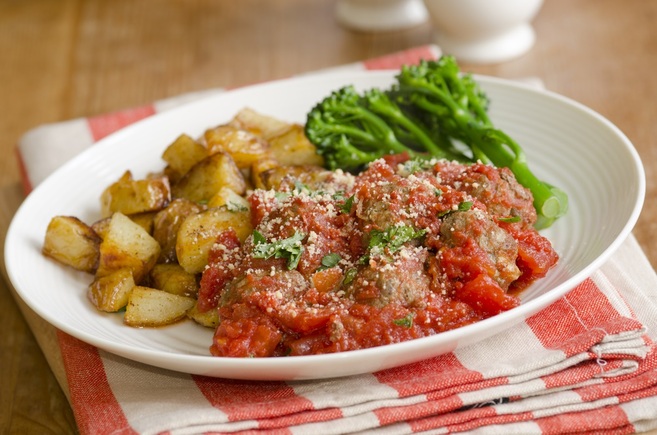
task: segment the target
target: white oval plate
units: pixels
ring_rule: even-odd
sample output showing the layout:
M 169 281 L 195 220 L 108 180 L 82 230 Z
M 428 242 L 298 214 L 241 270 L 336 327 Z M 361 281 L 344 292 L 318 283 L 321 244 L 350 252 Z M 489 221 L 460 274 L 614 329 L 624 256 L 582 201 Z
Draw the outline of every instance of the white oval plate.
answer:
M 357 72 L 298 78 L 249 87 L 214 96 L 156 115 L 111 135 L 63 166 L 32 192 L 15 215 L 6 238 L 5 255 L 9 276 L 18 293 L 31 308 L 54 326 L 83 341 L 135 361 L 182 372 L 228 378 L 262 380 L 316 379 L 372 372 L 432 357 L 481 340 L 512 326 L 556 300 L 586 278 L 609 257 L 629 234 L 639 215 L 645 192 L 644 172 L 638 155 L 629 140 L 611 123 L 586 107 L 557 95 L 500 79 L 477 77 L 492 101 L 490 114 L 496 125 L 510 133 L 525 149 L 532 168 L 539 177 L 565 190 L 571 199 L 568 215 L 544 232 L 561 256 L 560 262 L 546 277 L 526 290 L 519 307 L 475 324 L 429 337 L 375 348 L 329 355 L 258 359 L 213 358 L 208 352 L 213 332 L 189 321 L 158 329 L 136 329 L 122 325 L 122 314 L 101 314 L 87 301 L 86 290 L 93 277 L 72 270 L 42 256 L 40 250 L 48 222 L 54 215 L 74 215 L 90 223 L 99 217 L 99 197 L 103 189 L 129 168 L 137 178 L 162 169 L 161 152 L 182 132 L 197 136 L 207 128 L 227 121 L 245 106 L 287 121 L 303 122 L 309 109 L 331 91 L 350 83 L 361 89 L 389 86 L 393 72 Z

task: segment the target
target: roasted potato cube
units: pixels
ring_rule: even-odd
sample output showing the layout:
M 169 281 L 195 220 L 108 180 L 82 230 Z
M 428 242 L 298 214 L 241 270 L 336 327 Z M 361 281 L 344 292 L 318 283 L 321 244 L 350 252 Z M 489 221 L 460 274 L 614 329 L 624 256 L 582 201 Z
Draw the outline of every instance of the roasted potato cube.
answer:
M 45 238 L 42 250 L 43 254 L 81 271 L 92 273 L 97 269 L 99 257 L 99 250 L 101 239 L 93 229 L 76 217 L 66 216 L 57 216 L 52 218 L 46 230 Z
M 164 291 L 142 286 L 137 286 L 131 291 L 124 318 L 124 323 L 130 326 L 137 327 L 151 327 L 168 325 L 179 321 L 186 317 L 186 313 L 195 303 L 195 299 L 168 293 Z
M 166 172 L 172 182 L 176 182 L 194 166 L 208 155 L 207 150 L 205 147 L 186 134 L 182 134 L 172 143 L 167 147 L 162 156 L 163 160 L 168 164 L 168 169 Z
M 214 154 L 218 152 L 224 152 L 230 155 L 239 169 L 244 169 L 248 168 L 255 162 L 265 157 L 268 151 L 268 143 L 263 139 L 246 130 L 242 130 L 228 125 L 222 125 L 205 131 L 204 136 L 209 154 Z
M 208 261 L 208 252 L 217 239 L 218 235 L 232 228 L 241 242 L 252 232 L 250 216 L 249 211 L 229 211 L 226 207 L 209 209 L 201 213 L 187 217 L 181 226 L 177 235 L 176 252 L 179 264 L 188 272 L 194 274 L 202 272 Z
M 231 189 L 223 186 L 208 202 L 208 207 L 213 208 L 224 206 L 230 211 L 248 211 L 250 207 L 248 200 L 245 197 L 238 194 Z
M 131 220 L 141 226 L 147 233 L 152 234 L 154 227 L 154 219 L 156 215 L 156 212 L 145 212 L 143 213 L 134 214 L 128 216 Z
M 186 199 L 179 198 L 172 201 L 167 207 L 156 214 L 153 223 L 153 236 L 161 247 L 159 262 L 171 263 L 176 261 L 176 240 L 178 231 L 180 226 L 187 216 L 201 212 L 203 209 L 200 205 Z
M 111 220 L 111 217 L 107 217 L 99 220 L 95 222 L 91 225 L 91 227 L 101 239 L 104 239 L 109 227 L 109 224 Z
M 212 309 L 202 313 L 198 310 L 197 303 L 186 313 L 188 317 L 197 323 L 203 326 L 210 328 L 216 328 L 219 324 L 219 315 L 217 309 Z
M 118 181 L 107 187 L 101 196 L 101 212 L 104 217 L 110 216 L 115 212 L 120 212 L 127 215 L 160 210 L 168 204 L 171 198 L 171 193 L 169 183 L 167 177 L 157 177 L 141 180 L 134 180 L 130 171 L 126 171 Z
M 269 149 L 272 156 L 283 166 L 291 166 L 310 165 L 323 166 L 324 162 L 323 157 L 318 154 L 315 145 L 310 142 L 305 134 L 302 126 L 298 124 L 293 124 L 290 129 L 279 135 L 269 139 L 270 148 Z
M 135 282 L 139 284 L 156 263 L 160 253 L 160 244 L 139 225 L 121 213 L 115 213 L 110 220 L 108 228 L 104 238 L 100 244 L 100 252 L 99 265 L 96 273 L 97 277 L 105 276 L 119 269 L 128 268 L 132 271 Z
M 140 225 L 147 233 L 152 234 L 154 226 L 154 219 L 157 213 L 153 212 L 147 212 L 128 216 L 132 221 Z M 111 220 L 111 216 L 99 220 L 93 223 L 91 227 L 98 235 L 103 240 L 105 236 L 109 227 L 109 224 Z
M 280 189 L 284 186 L 294 188 L 296 183 L 301 183 L 311 188 L 321 187 L 321 183 L 325 181 L 330 172 L 327 170 L 318 166 L 279 166 L 262 172 L 260 176 L 262 184 L 264 189 Z
M 255 188 L 269 190 L 264 180 L 264 174 L 268 171 L 272 169 L 280 167 L 280 163 L 273 158 L 267 158 L 254 163 L 251 168 L 251 173 L 250 175 L 251 183 Z
M 105 276 L 96 278 L 90 285 L 88 293 L 88 298 L 98 310 L 108 312 L 116 312 L 127 305 L 129 295 L 135 285 L 132 272 L 129 268 L 124 268 L 111 273 Z
M 154 288 L 182 296 L 191 297 L 196 298 L 198 291 L 198 283 L 195 275 L 187 272 L 178 264 L 173 263 L 167 264 L 156 264 L 151 272 L 151 283 Z
M 290 124 L 272 117 L 261 114 L 249 108 L 245 108 L 238 112 L 235 116 L 228 124 L 239 129 L 246 130 L 267 140 L 272 137 L 280 135 L 290 127 Z
M 206 202 L 222 187 L 228 187 L 240 194 L 244 194 L 246 190 L 246 184 L 242 174 L 229 154 L 220 152 L 205 158 L 198 163 L 177 183 L 173 187 L 173 194 L 175 198 L 185 198 L 195 202 Z

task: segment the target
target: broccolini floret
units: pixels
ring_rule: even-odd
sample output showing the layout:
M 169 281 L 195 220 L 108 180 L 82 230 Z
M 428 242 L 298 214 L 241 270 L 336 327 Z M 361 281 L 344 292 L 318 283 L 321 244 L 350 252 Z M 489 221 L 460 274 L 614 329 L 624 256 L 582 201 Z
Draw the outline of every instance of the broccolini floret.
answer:
M 416 123 L 411 117 L 404 114 L 397 104 L 392 101 L 386 93 L 377 89 L 371 89 L 361 95 L 351 86 L 346 86 L 333 92 L 308 113 L 305 130 L 309 140 L 316 145 L 320 154 L 324 156 L 327 166 L 332 169 L 338 168 L 349 171 L 356 171 L 363 168 L 366 164 L 387 154 L 408 153 L 411 158 L 432 157 L 456 159 L 462 157 L 438 146 L 420 124 Z M 399 138 L 405 138 L 404 142 Z
M 465 162 L 479 161 L 499 167 L 509 167 L 520 183 L 532 192 L 538 217 L 536 228 L 546 228 L 566 212 L 568 205 L 567 195 L 561 190 L 538 179 L 529 168 L 524 151 L 511 137 L 493 125 L 488 115 L 489 99 L 470 74 L 461 74 L 454 57 L 444 56 L 436 61 L 421 61 L 418 65 L 404 66 L 396 77 L 396 82 L 387 90 L 372 89 L 360 94 L 351 86 L 342 87 L 320 102 L 308 113 L 305 131 L 308 137 L 317 147 L 329 168 L 358 171 L 368 163 L 387 154 L 406 153 L 412 158 L 443 158 Z

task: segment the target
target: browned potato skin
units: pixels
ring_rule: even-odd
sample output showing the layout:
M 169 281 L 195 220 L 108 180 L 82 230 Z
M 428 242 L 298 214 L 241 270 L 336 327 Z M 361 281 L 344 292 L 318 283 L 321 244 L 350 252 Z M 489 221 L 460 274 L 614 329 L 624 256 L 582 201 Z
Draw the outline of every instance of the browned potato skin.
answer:
M 154 288 L 165 291 L 172 294 L 189 297 L 196 298 L 198 292 L 199 286 L 195 275 L 187 272 L 178 264 L 172 263 L 167 264 L 156 264 L 151 272 L 151 284 Z
M 194 274 L 202 272 L 207 264 L 210 249 L 222 232 L 233 229 L 240 241 L 244 241 L 252 231 L 249 211 L 230 211 L 225 207 L 209 209 L 200 213 L 187 217 L 181 226 L 177 234 L 176 253 L 179 264 L 189 273 Z
M 107 217 L 99 220 L 95 222 L 91 225 L 91 227 L 101 239 L 101 240 L 105 238 L 105 236 L 107 233 L 111 219 L 111 217 Z
M 221 187 L 228 187 L 239 194 L 244 194 L 246 191 L 246 184 L 242 174 L 230 155 L 226 153 L 220 152 L 206 157 L 190 169 L 183 177 L 180 181 L 173 186 L 173 196 L 176 198 L 184 198 L 199 203 L 207 202 L 210 198 L 218 192 Z
M 165 173 L 170 178 L 171 183 L 175 183 L 195 165 L 208 155 L 207 150 L 205 147 L 186 134 L 182 134 L 172 143 L 167 147 L 162 156 L 163 160 L 169 164 Z
M 114 312 L 118 311 L 127 305 L 130 293 L 135 286 L 135 284 L 131 270 L 127 268 L 120 269 L 105 276 L 96 278 L 89 287 L 88 295 L 89 299 L 99 311 Z
M 145 212 L 143 213 L 133 214 L 128 216 L 131 220 L 141 226 L 147 233 L 152 234 L 154 229 L 154 219 L 156 215 L 156 212 Z
M 228 125 L 222 125 L 205 131 L 204 137 L 209 155 L 214 153 L 223 152 L 230 155 L 239 169 L 247 169 L 254 163 L 266 157 L 269 146 L 265 140 L 251 132 Z
M 93 229 L 76 217 L 66 216 L 57 216 L 52 218 L 47 228 L 42 250 L 43 254 L 72 267 L 78 270 L 90 273 L 94 273 L 98 266 L 99 258 L 99 250 L 101 239 Z
M 142 286 L 135 286 L 130 294 L 124 318 L 124 323 L 130 326 L 137 327 L 152 327 L 163 326 L 175 323 L 185 318 L 187 311 L 195 305 L 195 299 L 168 293 L 164 291 Z
M 114 212 L 120 212 L 124 214 L 129 215 L 160 210 L 167 205 L 171 198 L 171 191 L 168 179 L 165 177 L 156 177 L 140 180 L 134 180 L 130 171 L 126 171 L 118 181 L 107 187 L 101 196 L 101 214 L 105 217 L 111 216 Z
M 196 302 L 193 307 L 187 312 L 187 316 L 195 322 L 203 326 L 210 328 L 216 328 L 219 324 L 219 317 L 218 310 L 209 310 L 205 312 L 201 313 L 198 309 Z
M 230 211 L 247 211 L 251 205 L 244 196 L 238 194 L 231 189 L 226 187 L 223 187 L 211 198 L 207 204 L 209 208 L 214 208 L 224 206 Z
M 268 171 L 272 170 L 281 166 L 279 162 L 273 158 L 267 158 L 259 161 L 253 164 L 251 168 L 250 180 L 252 185 L 257 189 L 263 189 L 268 190 L 266 179 L 266 175 Z
M 173 200 L 167 207 L 156 214 L 153 221 L 153 229 L 152 234 L 154 238 L 161 246 L 161 252 L 158 262 L 171 263 L 177 261 L 176 250 L 176 246 L 177 234 L 180 226 L 187 217 L 194 214 L 200 213 L 204 208 L 195 202 L 181 198 Z
M 260 175 L 261 182 L 264 189 L 279 189 L 287 183 L 291 183 L 292 179 L 300 181 L 307 186 L 312 187 L 324 181 L 329 172 L 325 169 L 319 166 L 303 165 L 301 166 L 278 166 L 262 172 Z M 293 184 L 288 187 L 294 187 Z
M 240 110 L 228 124 L 229 125 L 239 129 L 245 130 L 266 140 L 279 135 L 290 129 L 290 124 L 286 122 L 277 119 L 257 112 L 252 109 L 247 107 Z
M 128 268 L 132 271 L 135 282 L 140 283 L 145 276 L 149 273 L 159 257 L 161 248 L 157 241 L 140 226 L 121 213 L 115 213 L 111 219 L 106 234 L 100 245 L 100 252 L 99 265 L 96 273 L 97 277 L 105 276 L 119 269 Z
M 283 166 L 323 166 L 324 162 L 323 158 L 317 153 L 316 148 L 306 137 L 302 126 L 298 124 L 293 124 L 290 128 L 283 133 L 269 139 L 269 150 L 271 155 Z

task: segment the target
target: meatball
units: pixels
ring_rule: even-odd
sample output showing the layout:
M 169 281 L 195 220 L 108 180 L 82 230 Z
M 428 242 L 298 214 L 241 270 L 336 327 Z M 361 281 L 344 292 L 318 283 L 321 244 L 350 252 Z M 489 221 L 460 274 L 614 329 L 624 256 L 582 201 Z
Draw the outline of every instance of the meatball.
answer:
M 490 217 L 480 210 L 473 209 L 466 211 L 453 212 L 445 217 L 440 229 L 441 239 L 444 244 L 449 247 L 462 246 L 470 240 L 483 250 L 494 267 L 493 278 L 502 288 L 508 288 L 509 284 L 518 278 L 521 273 L 516 264 L 516 259 L 518 255 L 518 248 L 516 240 L 506 231 L 498 226 Z
M 375 260 L 371 260 L 367 267 L 361 270 L 352 284 L 348 287 L 347 291 L 355 300 L 380 308 L 392 303 L 396 303 L 406 307 L 423 307 L 426 295 L 430 292 L 430 279 L 425 269 L 425 263 L 428 256 L 427 249 L 409 246 L 401 249 L 391 258 L 380 257 Z

